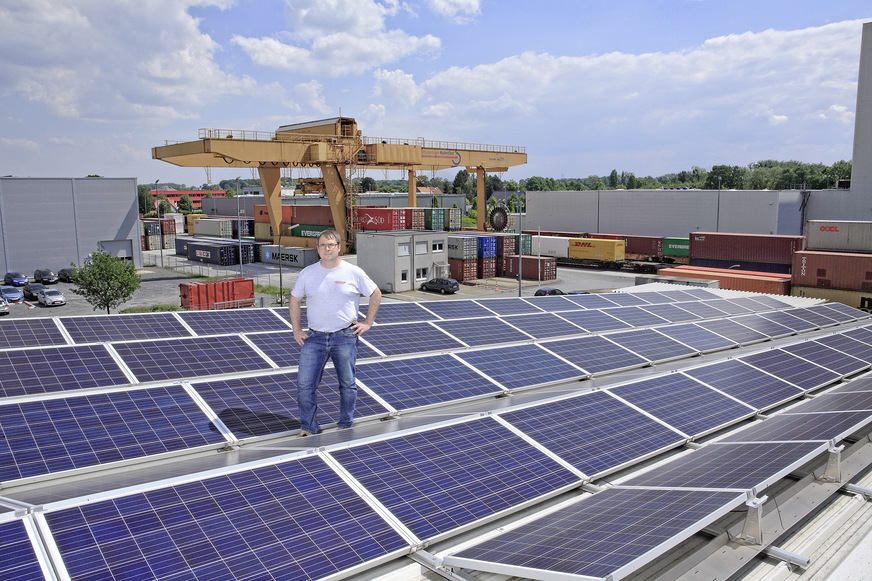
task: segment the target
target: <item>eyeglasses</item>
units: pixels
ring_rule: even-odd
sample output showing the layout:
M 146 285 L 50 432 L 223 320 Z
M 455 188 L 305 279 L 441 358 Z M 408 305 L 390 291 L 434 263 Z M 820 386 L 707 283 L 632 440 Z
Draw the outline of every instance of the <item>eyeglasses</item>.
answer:
M 326 244 L 318 244 L 318 248 L 324 249 L 327 250 L 335 248 L 339 245 L 335 243 L 328 243 Z

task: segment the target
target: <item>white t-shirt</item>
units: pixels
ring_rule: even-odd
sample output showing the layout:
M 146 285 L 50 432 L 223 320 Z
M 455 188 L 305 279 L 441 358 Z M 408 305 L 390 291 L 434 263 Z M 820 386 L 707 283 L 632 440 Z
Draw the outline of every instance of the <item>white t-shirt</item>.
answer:
M 345 261 L 340 261 L 339 265 L 331 269 L 324 268 L 319 261 L 303 269 L 299 274 L 292 292 L 293 297 L 306 298 L 308 327 L 317 331 L 334 332 L 345 328 L 358 319 L 359 300 L 360 296 L 370 296 L 378 287 L 361 268 Z

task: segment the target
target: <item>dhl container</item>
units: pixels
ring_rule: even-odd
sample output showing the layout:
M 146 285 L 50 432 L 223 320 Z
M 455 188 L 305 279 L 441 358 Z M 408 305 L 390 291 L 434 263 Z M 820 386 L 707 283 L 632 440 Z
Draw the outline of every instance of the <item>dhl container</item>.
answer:
M 584 238 L 573 238 L 568 240 L 568 258 L 584 260 L 592 260 L 606 262 L 618 262 L 625 259 L 625 247 L 624 240 Z
M 663 237 L 663 256 L 668 257 L 677 258 L 675 257 L 684 258 L 689 257 L 690 245 L 689 238 L 669 237 Z
M 690 257 L 689 262 L 690 266 L 709 268 L 752 271 L 758 273 L 776 273 L 784 275 L 789 275 L 792 267 L 792 263 L 764 263 L 734 260 L 723 260 L 698 258 Z
M 477 260 L 477 278 L 482 279 L 491 278 L 496 276 L 496 257 L 479 257 Z
M 447 239 L 448 253 L 449 259 L 466 260 L 477 258 L 478 248 L 478 243 L 476 238 L 472 236 L 462 235 L 449 235 Z
M 334 224 L 331 209 L 329 205 L 295 205 L 293 213 L 293 222 L 300 224 L 331 226 Z
M 254 205 L 254 219 L 255 223 L 270 223 L 268 209 L 267 205 L 263 204 L 261 205 Z M 294 206 L 288 205 L 282 205 L 281 210 L 282 216 L 280 221 L 281 223 L 290 224 L 294 222 Z
M 613 234 L 592 233 L 587 236 L 578 236 L 585 238 L 620 240 L 625 241 L 625 258 L 632 259 L 642 259 L 663 256 L 663 238 L 656 236 L 644 236 Z
M 560 258 L 564 258 L 568 257 L 568 248 L 570 238 L 559 236 L 547 236 L 531 235 L 531 241 L 532 245 L 531 254 Z
M 766 276 L 756 276 L 752 275 L 717 272 L 679 268 L 658 269 L 658 276 L 669 276 L 687 278 L 696 278 L 708 280 L 718 280 L 720 288 L 725 289 L 779 295 L 790 295 L 791 278 L 777 278 Z
M 856 291 L 826 288 L 800 286 L 795 285 L 791 287 L 791 296 L 825 299 L 832 302 L 837 302 L 868 312 L 872 312 L 872 292 Z
M 501 258 L 503 275 L 501 276 L 510 277 L 517 277 L 519 268 L 519 257 L 520 259 L 521 273 L 521 278 L 525 280 L 535 280 L 544 281 L 555 280 L 557 277 L 556 259 L 554 257 L 522 256 L 521 257 L 517 256 L 505 256 Z
M 806 224 L 806 236 L 805 249 L 809 250 L 830 251 L 838 251 L 860 253 L 872 253 L 872 221 L 844 221 L 822 220 L 808 220 Z
M 208 281 L 201 281 L 180 283 L 180 298 L 181 306 L 193 310 L 204 310 L 250 306 L 254 304 L 254 283 L 253 279 L 237 278 Z
M 467 280 L 473 280 L 477 278 L 478 274 L 478 260 L 474 258 L 464 260 L 448 258 L 450 277 L 455 279 L 460 282 Z
M 872 292 L 872 254 L 837 252 L 809 251 L 795 252 L 792 273 L 793 284 L 806 287 L 830 288 L 855 291 Z
M 768 264 L 792 264 L 794 251 L 802 250 L 805 237 L 799 236 L 699 232 L 692 232 L 690 236 L 690 259 L 709 259 Z
M 406 213 L 405 209 L 399 208 L 389 208 L 356 206 L 352 206 L 352 222 L 354 228 L 362 231 L 373 230 L 387 231 L 390 230 L 401 230 L 406 229 Z

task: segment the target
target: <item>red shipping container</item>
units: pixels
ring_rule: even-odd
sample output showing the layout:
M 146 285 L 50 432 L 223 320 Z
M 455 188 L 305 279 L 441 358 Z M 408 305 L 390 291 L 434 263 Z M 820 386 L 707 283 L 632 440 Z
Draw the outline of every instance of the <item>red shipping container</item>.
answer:
M 269 216 L 267 207 L 264 203 L 259 205 L 254 205 L 254 221 L 257 223 L 270 223 Z M 286 205 L 281 206 L 282 218 L 279 223 L 286 224 L 293 224 L 294 209 L 294 206 Z
M 478 274 L 478 259 L 469 259 L 465 260 L 448 258 L 449 265 L 450 277 L 460 282 L 467 280 L 473 280 L 477 278 Z
M 180 292 L 181 306 L 193 310 L 208 310 L 220 308 L 233 308 L 245 306 L 250 306 L 254 304 L 254 283 L 253 279 L 235 278 L 210 281 L 200 281 L 180 283 Z
M 772 272 L 768 272 L 734 269 L 719 268 L 699 266 L 689 265 L 678 265 L 680 266 L 671 267 L 675 270 L 682 270 L 717 273 L 736 274 L 741 275 L 761 277 L 768 277 L 778 279 L 783 279 L 787 278 L 786 273 Z
M 707 280 L 718 280 L 720 288 L 724 289 L 778 295 L 790 295 L 791 278 L 775 278 L 767 276 L 743 275 L 720 272 L 708 272 L 700 267 L 701 270 L 682 269 L 674 268 L 660 269 L 657 275 L 666 276 L 674 276 L 686 278 L 697 278 Z
M 553 257 L 540 257 L 529 255 L 523 255 L 521 265 L 521 277 L 525 280 L 542 280 L 540 281 L 554 280 L 557 278 L 556 265 L 556 259 Z M 503 265 L 503 276 L 510 277 L 517 277 L 518 273 L 518 255 L 501 257 Z
M 165 235 L 170 234 L 176 234 L 176 222 L 174 218 L 163 218 L 159 220 L 160 226 L 161 234 Z
M 619 235 L 594 233 L 590 235 L 591 238 L 610 239 L 618 240 L 623 239 L 625 242 L 625 258 L 634 260 L 643 259 L 650 257 L 663 257 L 663 237 L 653 236 Z
M 805 237 L 797 236 L 696 232 L 692 232 L 690 236 L 690 258 L 726 260 L 733 260 L 741 262 L 751 262 L 781 264 L 792 265 L 794 253 L 802 249 Z
M 406 229 L 406 213 L 405 209 L 399 208 L 378 208 L 372 207 L 352 206 L 353 228 L 361 230 L 401 230 Z
M 800 251 L 795 253 L 792 271 L 792 283 L 799 286 L 823 288 L 868 292 L 872 292 L 872 255 L 861 253 L 831 252 L 821 251 Z
M 331 209 L 329 205 L 295 205 L 293 212 L 293 223 L 313 225 L 331 226 L 334 225 Z
M 425 229 L 425 214 L 426 216 L 425 208 L 404 208 L 406 215 L 406 229 L 421 230 Z
M 496 236 L 497 251 L 497 257 L 500 257 L 508 255 L 513 255 L 517 254 L 517 235 L 512 235 L 502 234 Z
M 496 257 L 482 257 L 477 259 L 477 274 L 479 279 L 491 278 L 496 276 Z

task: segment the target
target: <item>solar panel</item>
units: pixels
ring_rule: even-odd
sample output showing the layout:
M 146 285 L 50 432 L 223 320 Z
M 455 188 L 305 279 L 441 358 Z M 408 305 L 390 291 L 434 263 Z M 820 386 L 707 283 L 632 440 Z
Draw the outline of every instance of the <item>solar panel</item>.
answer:
M 713 307 L 730 315 L 748 314 L 754 312 L 754 310 L 745 307 L 733 300 L 727 299 L 714 299 L 716 300 L 705 301 L 706 305 Z
M 602 294 L 586 294 L 582 295 L 566 295 L 566 299 L 585 309 L 597 309 L 608 308 L 618 306 L 616 302 L 612 301 Z
M 786 346 L 780 349 L 813 362 L 844 376 L 853 374 L 868 368 L 870 364 L 857 358 L 831 348 L 818 341 L 804 341 L 804 342 Z
M 774 310 L 776 308 L 783 308 L 789 305 L 783 304 L 778 307 L 774 307 L 771 305 L 762 303 L 756 299 L 756 295 L 752 296 L 746 296 L 729 299 L 733 303 L 746 308 L 753 312 Z
M 786 337 L 796 332 L 791 328 L 756 314 L 746 315 L 731 318 L 731 320 L 772 338 Z
M 602 391 L 588 393 L 582 396 L 556 401 L 501 414 L 501 417 L 590 477 L 601 475 L 654 453 L 682 443 L 686 440 L 683 436 Z
M 858 335 L 851 336 L 851 332 L 847 332 L 818 338 L 816 341 L 824 345 L 860 359 L 865 362 L 872 364 L 872 344 L 866 342 L 861 339 L 854 339 Z
M 632 328 L 632 326 L 608 314 L 609 310 L 586 310 L 582 311 L 573 311 L 560 313 L 560 317 L 567 320 L 580 327 L 585 331 L 593 333 L 603 331 L 607 331 Z
M 362 485 L 420 539 L 431 539 L 530 501 L 579 483 L 578 477 L 494 419 L 485 418 L 347 448 L 330 452 Z
M 103 345 L 84 345 L 83 346 L 53 347 L 4 351 L 0 352 L 0 396 L 7 397 L 38 394 L 59 391 L 129 384 L 129 379 Z
M 739 344 L 747 344 L 760 341 L 767 340 L 768 336 L 738 323 L 730 319 L 715 319 L 711 320 L 701 321 L 695 324 L 725 337 Z
M 67 341 L 52 318 L 33 318 L 31 319 L 14 319 L 0 321 L 0 349 L 36 346 L 66 345 Z
M 590 336 L 542 343 L 541 346 L 583 369 L 590 374 L 616 371 L 649 364 L 649 361 L 600 336 L 592 335 Z
M 538 339 L 553 337 L 575 335 L 580 335 L 586 333 L 586 331 L 553 313 L 543 313 L 539 314 L 506 316 L 501 320 Z
M 607 293 L 605 298 L 619 306 L 633 306 L 653 304 L 641 296 L 652 293 L 637 293 L 615 292 L 613 293 Z
M 712 306 L 707 302 L 700 301 L 698 302 L 684 302 L 677 305 L 677 306 L 686 311 L 693 314 L 702 319 L 718 318 L 728 316 L 728 314 L 723 311 Z
M 370 328 L 364 335 L 361 340 L 365 342 L 387 356 L 429 352 L 462 348 L 465 345 L 428 323 L 421 322 L 387 325 L 376 325 Z
M 805 390 L 812 390 L 841 379 L 841 375 L 837 373 L 808 361 L 802 359 L 780 349 L 772 349 L 740 357 L 743 361 L 770 373 Z
M 191 383 L 191 385 L 216 414 L 219 419 L 239 438 L 265 435 L 300 429 L 299 412 L 297 401 L 297 373 L 287 373 L 249 376 L 242 378 Z M 338 380 L 332 369 L 328 367 L 324 372 L 322 380 L 318 387 L 318 420 L 321 425 L 339 422 L 339 399 Z M 355 415 L 356 419 L 387 414 L 387 410 L 364 390 L 358 388 Z
M 779 414 L 762 421 L 755 422 L 748 427 L 718 441 L 723 442 L 806 441 L 810 440 L 839 441 L 872 422 L 872 416 L 866 411 L 831 413 L 801 413 L 802 406 L 798 406 L 796 414 Z
M 291 331 L 281 331 L 283 332 L 260 333 L 254 333 L 246 335 L 247 339 L 256 346 L 279 367 L 296 367 L 299 363 L 300 346 L 296 342 Z M 370 358 L 378 358 L 379 354 L 363 342 L 358 342 L 358 352 L 357 357 L 359 361 Z
M 490 345 L 523 341 L 530 341 L 534 338 L 497 318 L 489 318 L 485 319 L 472 319 L 441 321 L 437 321 L 432 324 L 470 346 Z
M 842 322 L 854 319 L 852 318 L 847 318 L 841 313 L 830 308 L 825 304 L 818 304 L 805 308 L 806 313 L 812 313 L 816 316 L 827 319 L 829 319 L 829 322 L 821 322 L 821 327 L 831 325 L 837 322 Z
M 868 326 L 864 326 L 851 329 L 843 332 L 843 334 L 849 337 L 865 343 L 872 343 L 872 327 Z
M 557 381 L 577 379 L 586 376 L 585 372 L 536 345 L 530 344 L 481 350 L 458 352 L 456 356 L 467 362 L 508 389 L 518 389 Z
M 655 291 L 647 294 L 645 299 L 654 304 L 665 304 L 688 300 L 680 291 Z
M 836 320 L 845 321 L 851 321 L 855 320 L 866 319 L 872 316 L 867 312 L 847 305 L 843 303 L 836 302 L 832 302 L 821 305 L 826 308 L 825 314 L 834 311 L 840 314 L 844 318 L 839 318 Z M 827 316 L 832 316 L 828 314 Z
M 520 298 L 496 298 L 492 299 L 476 299 L 476 302 L 494 313 L 498 315 L 526 314 L 539 313 L 544 311 L 529 302 Z
M 183 337 L 191 337 L 191 333 L 179 320 L 173 313 L 150 313 L 135 315 L 107 315 L 76 317 L 61 317 L 59 321 L 72 339 L 74 343 L 88 343 L 126 340 Z
M 610 488 L 469 548 L 445 557 L 444 565 L 525 578 L 545 579 L 554 578 L 567 579 L 577 575 L 579 579 L 621 579 L 642 567 L 648 560 L 663 554 L 744 501 L 745 497 L 734 492 L 686 490 L 650 490 Z
M 45 578 L 32 543 L 22 520 L 18 519 L 0 523 L 0 579 L 41 579 Z
M 493 313 L 475 302 L 471 300 L 446 300 L 442 301 L 428 301 L 421 306 L 431 312 L 444 319 L 457 319 L 477 317 L 492 317 Z
M 761 294 L 762 295 L 753 295 L 745 298 L 750 301 L 760 304 L 765 309 L 784 309 L 790 307 L 789 303 L 775 297 Z
M 188 339 L 157 340 L 146 342 L 114 343 L 113 347 L 140 382 L 169 380 L 214 375 L 218 373 L 228 373 L 271 369 L 270 365 L 238 336 L 213 336 Z M 216 362 L 221 362 L 220 366 L 216 366 Z
M 688 454 L 676 458 L 622 483 L 625 486 L 677 487 L 692 488 L 758 490 L 770 485 L 801 465 L 806 463 L 828 448 L 827 442 L 737 443 L 722 443 L 717 442 L 703 447 Z
M 763 410 L 798 397 L 803 393 L 801 389 L 788 383 L 776 376 L 769 374 L 738 359 L 730 359 L 700 367 L 685 370 L 684 373 L 747 404 L 755 409 Z
M 503 393 L 499 387 L 452 356 L 445 355 L 426 356 L 409 359 L 363 363 L 357 366 L 356 379 L 397 410 L 403 410 L 473 397 Z
M 652 329 L 639 329 L 611 334 L 607 337 L 625 348 L 651 361 L 662 361 L 695 355 L 697 351 L 670 338 Z
M 702 353 L 730 348 L 736 346 L 735 342 L 692 323 L 659 327 L 657 330 L 661 333 L 671 338 L 681 342 L 691 347 L 697 352 Z
M 722 427 L 754 413 L 752 409 L 725 396 L 680 373 L 672 373 L 610 388 L 611 392 L 661 420 L 690 437 L 695 437 Z
M 639 307 L 646 311 L 654 314 L 672 323 L 679 322 L 686 322 L 700 319 L 700 317 L 687 310 L 683 309 L 681 305 L 677 305 L 672 302 L 667 304 L 652 305 Z
M 584 309 L 585 308 L 568 299 L 563 296 L 544 296 L 540 297 L 531 297 L 524 299 L 543 310 L 549 312 L 558 312 Z
M 772 312 L 759 313 L 759 317 L 772 321 L 799 332 L 816 329 L 817 325 L 791 314 L 786 311 L 774 311 Z
M 348 486 L 318 455 L 305 458 L 53 511 L 44 514 L 70 576 L 74 579 L 142 579 L 147 578 L 226 579 L 320 579 L 408 552 L 408 543 Z
M 827 316 L 820 312 L 812 310 L 809 308 L 796 308 L 784 311 L 805 320 L 815 325 L 816 328 L 824 327 L 837 324 L 835 320 Z
M 376 316 L 376 323 L 379 324 L 403 322 L 416 322 L 434 320 L 436 317 L 431 313 L 423 308 L 419 302 L 410 302 L 408 303 L 381 303 Z M 365 319 L 368 310 L 368 304 L 360 305 L 360 312 Z
M 635 327 L 642 327 L 667 324 L 667 320 L 643 309 L 637 306 L 631 306 L 627 307 L 621 307 L 613 309 L 608 309 L 607 313 Z
M 686 296 L 688 301 L 698 301 L 714 299 L 718 299 L 719 295 L 709 290 L 697 287 L 688 287 L 675 292 L 679 292 Z
M 211 429 L 207 417 L 180 385 L 165 387 L 24 402 L 17 404 L 0 405 L 0 433 L 6 449 L 0 456 L 0 482 L 40 476 L 169 452 L 226 443 L 226 439 L 217 431 Z
M 199 311 L 186 311 L 178 314 L 192 330 L 198 335 L 213 335 L 231 333 L 242 333 L 273 330 L 289 330 L 289 325 L 269 309 L 227 309 L 223 310 Z
M 272 312 L 280 316 L 284 320 L 290 324 L 290 319 L 289 310 L 288 306 L 283 308 L 276 308 L 270 309 Z M 301 308 L 301 324 L 304 329 L 308 327 L 307 318 L 307 310 L 305 306 Z
M 815 398 L 802 403 L 801 410 L 803 413 L 826 412 L 863 411 L 868 412 L 872 411 L 872 391 L 841 391 L 842 387 L 835 390 L 826 392 Z

